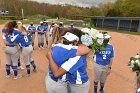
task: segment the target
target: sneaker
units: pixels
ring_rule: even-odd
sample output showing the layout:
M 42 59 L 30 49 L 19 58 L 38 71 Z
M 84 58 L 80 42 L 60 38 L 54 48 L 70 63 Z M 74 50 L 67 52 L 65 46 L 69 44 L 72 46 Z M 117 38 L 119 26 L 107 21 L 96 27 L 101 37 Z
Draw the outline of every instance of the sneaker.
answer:
M 99 91 L 99 93 L 105 93 L 104 90 L 103 91 Z
M 22 75 L 17 75 L 19 76 L 14 76 L 14 79 L 17 79 L 22 77 Z
M 20 67 L 19 65 L 18 70 L 24 70 L 24 69 L 21 65 Z
M 34 71 L 32 72 L 37 72 L 36 68 L 32 70 Z
M 30 77 L 32 75 L 28 74 L 27 73 L 26 77 Z
M 10 75 L 6 75 L 6 78 L 10 78 Z

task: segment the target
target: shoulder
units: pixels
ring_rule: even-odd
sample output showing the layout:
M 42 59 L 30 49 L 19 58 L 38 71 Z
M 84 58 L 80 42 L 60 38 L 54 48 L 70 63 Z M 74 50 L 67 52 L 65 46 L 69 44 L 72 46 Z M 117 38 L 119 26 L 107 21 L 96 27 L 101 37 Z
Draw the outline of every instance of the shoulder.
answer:
M 6 33 L 7 31 L 8 30 L 4 28 L 3 30 L 2 28 L 2 33 Z
M 66 45 L 59 43 L 57 44 L 55 44 L 54 47 L 61 47 L 61 48 L 69 50 L 74 49 L 78 49 L 78 46 Z

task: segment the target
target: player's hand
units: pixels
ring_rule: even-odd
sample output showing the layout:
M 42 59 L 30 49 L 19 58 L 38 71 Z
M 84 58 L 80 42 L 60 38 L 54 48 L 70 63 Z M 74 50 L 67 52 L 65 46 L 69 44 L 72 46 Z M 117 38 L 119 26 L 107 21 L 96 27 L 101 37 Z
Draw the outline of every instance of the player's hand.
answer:
M 111 71 L 111 69 L 109 67 L 108 70 L 107 75 L 110 75 Z

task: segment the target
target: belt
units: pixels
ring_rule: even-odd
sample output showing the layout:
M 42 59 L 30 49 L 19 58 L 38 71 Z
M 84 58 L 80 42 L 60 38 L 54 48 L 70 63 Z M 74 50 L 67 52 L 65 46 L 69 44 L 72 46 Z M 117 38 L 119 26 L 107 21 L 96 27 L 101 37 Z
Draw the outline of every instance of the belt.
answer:
M 32 44 L 24 46 L 22 47 L 28 47 Z
M 50 76 L 50 78 L 56 82 L 58 81 L 58 79 L 54 79 L 54 78 Z
M 11 47 L 15 47 L 17 45 L 5 45 Z

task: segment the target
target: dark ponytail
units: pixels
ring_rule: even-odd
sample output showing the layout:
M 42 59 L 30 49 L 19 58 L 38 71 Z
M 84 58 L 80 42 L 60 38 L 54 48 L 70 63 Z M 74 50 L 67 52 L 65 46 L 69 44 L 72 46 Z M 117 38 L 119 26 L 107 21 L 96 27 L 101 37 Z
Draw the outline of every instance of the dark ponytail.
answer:
M 8 35 L 12 35 L 14 27 L 13 28 L 12 22 L 9 22 L 7 25 L 7 31 Z

